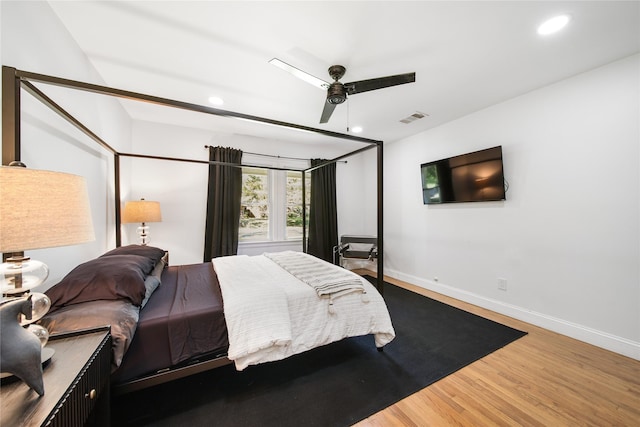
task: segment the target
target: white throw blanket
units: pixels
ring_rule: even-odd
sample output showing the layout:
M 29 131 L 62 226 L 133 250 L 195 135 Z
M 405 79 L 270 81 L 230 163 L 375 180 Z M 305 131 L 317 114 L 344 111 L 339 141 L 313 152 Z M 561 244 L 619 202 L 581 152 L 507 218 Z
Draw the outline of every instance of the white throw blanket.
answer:
M 328 309 L 330 298 L 319 298 L 314 289 L 289 273 L 266 256 L 230 256 L 214 258 L 212 262 L 220 283 L 229 338 L 228 358 L 234 361 L 237 370 L 243 370 L 249 365 L 278 360 L 348 337 L 373 334 L 376 346 L 381 347 L 394 339 L 395 334 L 386 305 L 377 290 L 366 279 L 360 278 L 370 302 L 364 302 L 360 293 L 352 292 L 333 301 L 334 312 L 330 313 Z M 336 267 L 326 262 L 328 268 Z
M 263 254 L 279 265 L 293 275 L 313 288 L 320 297 L 326 296 L 335 297 L 358 291 L 366 294 L 366 292 L 360 278 L 353 273 L 340 267 L 331 265 L 319 259 L 304 253 L 291 251 Z
M 214 258 L 212 262 L 220 283 L 229 338 L 228 358 L 232 360 L 239 359 L 253 353 L 275 346 L 285 346 L 291 342 L 291 327 L 286 295 L 283 291 L 276 286 L 265 282 L 269 280 L 269 275 L 257 265 L 253 261 L 250 257 L 243 255 Z

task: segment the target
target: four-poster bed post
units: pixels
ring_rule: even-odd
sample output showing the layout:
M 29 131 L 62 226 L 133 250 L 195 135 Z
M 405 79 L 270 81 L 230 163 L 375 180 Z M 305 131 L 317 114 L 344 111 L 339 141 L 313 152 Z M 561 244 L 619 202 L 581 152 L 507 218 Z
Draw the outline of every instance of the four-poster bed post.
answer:
M 377 233 L 378 237 L 377 242 L 378 253 L 377 262 L 377 271 L 378 271 L 376 283 L 376 287 L 383 296 L 384 286 L 384 279 L 383 260 L 384 256 L 383 233 L 383 144 L 379 143 L 377 146 Z
M 2 66 L 2 122 L 3 126 L 2 145 L 2 165 L 8 165 L 11 161 L 20 160 L 21 147 L 20 128 L 21 104 L 20 99 L 20 89 L 23 88 L 113 155 L 114 159 L 115 190 L 114 195 L 115 200 L 116 246 L 120 246 L 121 242 L 120 222 L 121 218 L 120 181 L 120 156 L 153 158 L 201 163 L 202 161 L 194 160 L 121 153 L 114 149 L 33 85 L 32 82 L 36 82 L 121 98 L 219 116 L 236 118 L 288 128 L 308 131 L 326 136 L 364 143 L 369 145 L 326 162 L 332 163 L 375 147 L 377 148 L 377 218 L 378 248 L 379 252 L 377 288 L 382 294 L 383 286 L 383 190 L 382 172 L 383 168 L 382 153 L 382 141 L 374 140 L 285 122 L 168 99 L 119 89 L 18 70 L 12 67 Z M 306 237 L 306 224 L 303 224 L 303 241 Z M 311 169 L 301 171 L 303 175 Z M 306 212 L 303 199 L 303 212 Z M 303 195 L 305 190 L 303 178 Z

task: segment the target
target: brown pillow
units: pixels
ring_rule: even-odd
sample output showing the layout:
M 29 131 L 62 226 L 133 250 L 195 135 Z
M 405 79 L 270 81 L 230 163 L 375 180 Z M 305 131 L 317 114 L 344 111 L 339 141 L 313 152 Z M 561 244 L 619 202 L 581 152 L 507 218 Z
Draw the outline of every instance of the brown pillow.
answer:
M 155 264 L 151 258 L 138 255 L 112 255 L 97 258 L 79 265 L 62 279 L 63 280 L 45 292 L 51 300 L 51 311 L 67 305 L 96 300 L 113 300 L 126 299 L 136 306 L 140 306 L 145 296 L 146 289 L 144 281 L 146 277 L 152 270 Z
M 141 245 L 132 244 L 130 245 L 118 247 L 100 256 L 104 257 L 116 255 L 137 255 L 146 257 L 152 259 L 154 262 L 154 267 L 163 256 L 167 253 L 162 249 L 156 247 Z

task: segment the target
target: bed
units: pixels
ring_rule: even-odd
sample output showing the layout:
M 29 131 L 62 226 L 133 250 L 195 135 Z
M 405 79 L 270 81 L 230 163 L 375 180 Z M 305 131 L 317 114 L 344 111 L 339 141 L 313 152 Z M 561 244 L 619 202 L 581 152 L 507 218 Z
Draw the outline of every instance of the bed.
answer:
M 52 110 L 87 137 L 89 143 L 107 153 L 106 157 L 113 168 L 105 177 L 106 182 L 113 177 L 112 185 L 101 186 L 107 190 L 105 201 L 109 200 L 113 188 L 113 200 L 104 206 L 113 208 L 115 243 L 117 250 L 80 265 L 58 284 L 48 291 L 54 303 L 50 312 L 42 321 L 52 333 L 110 325 L 113 339 L 113 391 L 117 393 L 135 390 L 229 363 L 235 363 L 238 368 L 260 362 L 252 360 L 253 355 L 234 356 L 234 339 L 229 340 L 228 303 L 236 297 L 224 295 L 225 283 L 198 291 L 195 284 L 211 282 L 190 279 L 191 275 L 219 277 L 213 261 L 189 266 L 169 266 L 157 259 L 158 254 L 154 254 L 150 263 L 143 255 L 121 253 L 133 249 L 129 246 L 121 247 L 121 180 L 121 158 L 148 159 L 213 165 L 221 162 L 185 158 L 121 152 L 62 107 L 43 91 L 42 85 L 66 88 L 177 109 L 214 117 L 252 122 L 269 126 L 308 131 L 319 141 L 338 139 L 365 145 L 355 148 L 348 143 L 341 155 L 331 155 L 328 165 L 372 149 L 376 150 L 377 230 L 379 255 L 377 259 L 377 290 L 373 289 L 365 279 L 360 279 L 370 301 L 362 300 L 364 292 L 350 292 L 337 298 L 318 296 L 318 289 L 300 280 L 273 292 L 293 298 L 286 305 L 306 304 L 295 300 L 292 290 L 295 283 L 306 286 L 307 294 L 323 304 L 323 313 L 310 313 L 309 318 L 322 315 L 342 320 L 351 303 L 369 307 L 370 312 L 379 312 L 380 319 L 360 327 L 349 325 L 343 334 L 347 336 L 365 333 L 374 334 L 378 346 L 391 339 L 394 334 L 382 296 L 383 284 L 383 141 L 236 112 L 218 109 L 166 98 L 31 72 L 3 66 L 3 109 L 3 165 L 21 159 L 23 143 L 19 126 L 23 103 L 22 92 L 26 92 Z M 322 336 L 326 331 L 317 331 L 323 338 L 317 343 L 298 342 L 294 333 L 290 340 L 274 340 L 275 352 L 262 347 L 260 357 L 277 359 L 331 341 L 333 337 Z M 176 331 L 185 330 L 194 337 L 193 328 L 206 326 L 213 322 L 215 306 L 223 308 L 224 327 L 216 329 L 216 333 L 204 329 L 203 336 L 225 338 L 229 341 L 186 340 L 181 349 L 171 347 L 181 344 Z M 181 306 L 178 296 L 187 293 L 207 292 L 199 301 L 207 301 L 206 308 L 192 317 L 191 304 Z M 303 251 L 306 251 L 306 221 L 302 221 Z M 293 169 L 306 174 L 323 165 Z M 134 262 L 126 257 L 143 256 Z M 216 293 L 220 294 L 218 303 L 213 299 Z M 280 153 L 274 153 L 273 158 L 280 159 Z M 96 270 L 100 277 L 91 276 Z M 113 225 L 109 218 L 108 229 Z
M 46 291 L 52 301 L 52 310 L 40 321 L 52 334 L 110 324 L 112 332 L 112 384 L 115 392 L 128 392 L 233 362 L 239 371 L 258 364 L 278 360 L 349 337 L 372 334 L 379 349 L 395 338 L 395 334 L 383 297 L 369 282 L 356 274 L 301 252 L 266 253 L 258 256 L 234 256 L 215 258 L 210 262 L 188 265 L 168 266 L 168 253 L 159 248 L 129 244 L 75 267 L 62 281 Z

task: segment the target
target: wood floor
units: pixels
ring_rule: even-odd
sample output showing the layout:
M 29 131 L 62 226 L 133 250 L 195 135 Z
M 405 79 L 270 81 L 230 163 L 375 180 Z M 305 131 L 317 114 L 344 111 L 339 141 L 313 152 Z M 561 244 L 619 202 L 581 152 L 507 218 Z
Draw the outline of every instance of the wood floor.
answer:
M 618 426 L 640 426 L 640 362 L 505 316 L 387 277 L 387 281 L 500 323 L 528 332 L 528 335 L 358 423 L 356 427 L 385 426 Z

